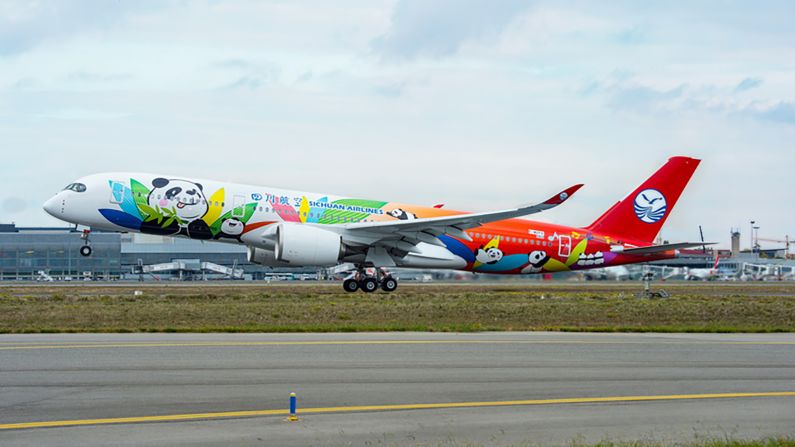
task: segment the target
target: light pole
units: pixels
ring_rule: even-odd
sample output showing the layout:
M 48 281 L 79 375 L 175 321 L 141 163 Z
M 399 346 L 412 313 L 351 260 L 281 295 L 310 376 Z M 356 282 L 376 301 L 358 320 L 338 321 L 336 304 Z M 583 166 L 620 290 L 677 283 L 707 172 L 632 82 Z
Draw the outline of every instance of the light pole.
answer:
M 756 221 L 752 220 L 750 222 L 750 230 L 751 228 L 750 235 L 750 244 L 751 252 L 755 251 L 754 250 L 754 245 L 753 230 L 755 222 Z
M 753 249 L 754 252 L 758 252 L 760 247 L 759 248 L 758 239 L 758 229 L 761 227 L 757 226 L 755 226 L 751 229 L 755 230 L 754 238 Z

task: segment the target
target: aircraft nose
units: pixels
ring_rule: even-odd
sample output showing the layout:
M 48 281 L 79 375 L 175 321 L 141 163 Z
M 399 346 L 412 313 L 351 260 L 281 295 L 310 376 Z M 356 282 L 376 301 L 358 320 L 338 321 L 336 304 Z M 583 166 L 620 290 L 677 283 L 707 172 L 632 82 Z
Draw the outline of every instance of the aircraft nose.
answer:
M 59 204 L 60 200 L 58 196 L 61 194 L 59 194 L 52 197 L 46 201 L 43 205 L 43 209 L 49 214 L 54 217 L 58 217 L 60 209 Z

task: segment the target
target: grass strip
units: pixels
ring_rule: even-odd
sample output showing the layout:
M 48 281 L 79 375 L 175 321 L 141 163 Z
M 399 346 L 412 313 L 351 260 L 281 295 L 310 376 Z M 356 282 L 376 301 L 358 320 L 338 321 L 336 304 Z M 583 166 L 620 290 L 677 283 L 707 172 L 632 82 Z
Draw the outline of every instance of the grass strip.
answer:
M 419 331 L 448 332 L 506 331 L 687 332 L 795 332 L 795 292 L 777 284 L 769 286 L 764 284 L 739 287 L 732 285 L 666 285 L 673 297 L 653 300 L 634 298 L 638 283 L 619 286 L 561 285 L 556 287 L 531 285 L 504 286 L 458 285 L 402 286 L 394 293 L 343 293 L 338 284 L 318 285 L 227 287 L 208 286 L 105 287 L 93 285 L 78 285 L 67 287 L 9 287 L 0 292 L 0 333 L 74 332 L 318 332 Z M 133 295 L 135 289 L 143 290 L 143 295 Z

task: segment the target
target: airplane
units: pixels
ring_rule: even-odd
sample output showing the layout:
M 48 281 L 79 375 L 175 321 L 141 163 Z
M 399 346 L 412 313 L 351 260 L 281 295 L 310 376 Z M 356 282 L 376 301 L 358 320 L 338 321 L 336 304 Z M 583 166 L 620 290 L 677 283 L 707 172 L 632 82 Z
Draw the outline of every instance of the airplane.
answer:
M 615 266 L 600 268 L 593 268 L 584 272 L 584 277 L 588 280 L 609 280 L 622 281 L 629 280 L 631 275 L 628 269 L 622 265 L 615 265 Z
M 686 280 L 711 280 L 717 278 L 719 273 L 718 269 L 718 265 L 720 261 L 720 257 L 716 256 L 715 262 L 712 268 L 686 268 L 685 271 L 685 276 L 684 274 Z
M 352 274 L 342 283 L 346 292 L 394 291 L 398 285 L 389 268 L 449 269 L 498 274 L 527 274 L 575 271 L 638 263 L 677 257 L 677 249 L 704 245 L 703 241 L 653 245 L 654 240 L 701 160 L 681 156 L 673 157 L 641 185 L 588 226 L 574 227 L 527 220 L 520 217 L 551 209 L 567 201 L 582 185 L 576 184 L 539 203 L 503 210 L 473 213 L 387 201 L 363 199 L 197 179 L 191 177 L 122 172 L 101 173 L 79 178 L 43 204 L 44 211 L 61 220 L 87 228 L 80 254 L 91 256 L 89 228 L 245 244 L 250 262 L 274 267 L 329 266 L 352 263 Z

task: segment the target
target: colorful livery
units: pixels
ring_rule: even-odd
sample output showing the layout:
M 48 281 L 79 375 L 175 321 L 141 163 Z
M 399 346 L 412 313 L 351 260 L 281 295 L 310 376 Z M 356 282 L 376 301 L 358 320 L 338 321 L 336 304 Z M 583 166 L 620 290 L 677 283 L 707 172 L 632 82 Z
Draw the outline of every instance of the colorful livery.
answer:
M 625 199 L 618 202 L 588 227 L 571 227 L 527 220 L 520 217 L 558 206 L 572 196 L 582 185 L 575 185 L 538 204 L 485 213 L 467 213 L 430 206 L 343 197 L 172 176 L 131 173 L 103 173 L 80 178 L 46 202 L 43 209 L 61 220 L 93 228 L 246 244 L 250 261 L 273 266 L 332 266 L 351 262 L 356 272 L 345 284 L 346 290 L 394 289 L 397 284 L 384 270 L 391 267 L 442 268 L 501 274 L 525 274 L 590 269 L 675 257 L 677 249 L 702 243 L 651 245 L 699 163 L 695 158 L 673 157 Z M 376 276 L 368 276 L 366 267 L 376 267 Z

